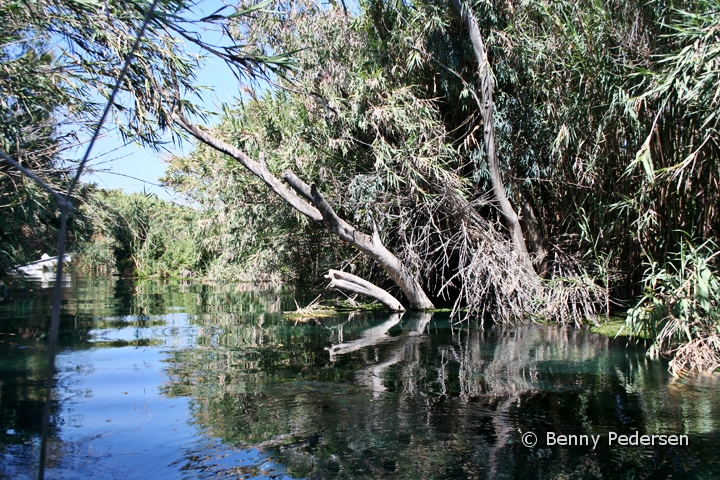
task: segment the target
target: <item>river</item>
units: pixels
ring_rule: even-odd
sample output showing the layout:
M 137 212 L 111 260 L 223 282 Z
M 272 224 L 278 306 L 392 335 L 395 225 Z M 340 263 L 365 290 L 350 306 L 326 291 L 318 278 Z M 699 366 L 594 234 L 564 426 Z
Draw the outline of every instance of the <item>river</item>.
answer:
M 189 282 L 72 276 L 64 292 L 46 476 L 59 479 L 106 478 L 411 478 L 415 479 L 516 478 L 720 478 L 720 385 L 717 377 L 672 380 L 665 362 L 647 360 L 642 349 L 582 330 L 534 324 L 514 326 L 484 325 L 452 319 L 445 313 L 348 313 L 305 323 L 286 319 L 281 313 L 313 300 L 311 295 L 275 286 L 239 284 L 205 285 Z M 12 293 L 0 303 L 0 478 L 33 478 L 37 471 L 44 399 L 51 290 L 41 286 Z

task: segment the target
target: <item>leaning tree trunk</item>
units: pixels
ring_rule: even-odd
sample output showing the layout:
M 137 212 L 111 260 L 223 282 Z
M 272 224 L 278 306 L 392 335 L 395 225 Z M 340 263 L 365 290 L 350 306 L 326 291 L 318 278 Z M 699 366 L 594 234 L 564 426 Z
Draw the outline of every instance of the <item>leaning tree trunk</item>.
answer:
M 283 178 L 291 188 L 289 188 L 267 170 L 266 166 L 253 160 L 241 150 L 224 142 L 193 124 L 186 118 L 176 113 L 172 117 L 176 124 L 199 140 L 216 150 L 231 156 L 252 173 L 263 181 L 288 204 L 307 217 L 323 224 L 324 227 L 372 258 L 382 267 L 403 292 L 413 308 L 420 310 L 434 309 L 433 305 L 418 282 L 403 262 L 384 246 L 377 231 L 371 236 L 360 231 L 346 222 L 337 215 L 314 185 L 310 186 L 289 171 L 284 173 Z M 340 278 L 331 270 L 330 277 L 337 286 L 375 298 L 394 310 L 404 310 L 400 302 L 388 300 L 391 295 L 378 287 L 353 276 L 356 280 Z M 367 288 L 371 284 L 375 289 Z
M 478 64 L 478 70 L 481 81 L 481 99 L 480 110 L 484 125 L 484 140 L 487 157 L 488 166 L 493 192 L 510 233 L 514 247 L 521 260 L 530 271 L 534 272 L 531 259 L 528 253 L 519 219 L 506 194 L 500 172 L 495 149 L 495 138 L 493 112 L 493 96 L 492 75 L 485 48 L 477 21 L 467 5 L 463 6 L 460 0 L 452 0 L 453 4 L 460 14 L 464 23 L 468 29 L 471 41 Z
M 375 260 L 388 274 L 403 292 L 414 308 L 421 310 L 433 309 L 434 306 L 407 267 L 391 252 L 384 246 L 376 229 L 371 236 L 361 232 L 340 218 L 326 201 L 314 185 L 309 186 L 288 170 L 283 175 L 283 179 L 297 192 L 311 202 L 321 212 L 323 225 L 328 229 Z

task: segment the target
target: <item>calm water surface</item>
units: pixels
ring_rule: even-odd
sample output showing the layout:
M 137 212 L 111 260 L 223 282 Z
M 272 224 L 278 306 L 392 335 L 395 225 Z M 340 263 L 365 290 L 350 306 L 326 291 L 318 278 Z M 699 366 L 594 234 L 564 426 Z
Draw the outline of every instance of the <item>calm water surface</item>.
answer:
M 720 478 L 720 386 L 717 378 L 671 381 L 664 363 L 647 361 L 642 351 L 585 331 L 535 325 L 512 327 L 454 324 L 445 314 L 351 313 L 304 324 L 284 319 L 281 312 L 313 299 L 288 290 L 240 285 L 185 285 L 169 282 L 121 280 L 111 277 L 72 278 L 65 292 L 49 446 L 48 478 L 479 478 Z M 38 286 L 34 291 L 14 292 L 0 302 L 0 478 L 29 478 L 36 476 L 46 375 L 46 344 L 51 292 Z M 610 432 L 620 435 L 687 435 L 688 446 L 609 445 Z M 548 445 L 548 433 L 589 439 L 590 445 Z M 539 439 L 534 447 L 523 446 L 522 438 L 532 439 L 531 431 Z M 595 449 L 590 435 L 600 435 Z

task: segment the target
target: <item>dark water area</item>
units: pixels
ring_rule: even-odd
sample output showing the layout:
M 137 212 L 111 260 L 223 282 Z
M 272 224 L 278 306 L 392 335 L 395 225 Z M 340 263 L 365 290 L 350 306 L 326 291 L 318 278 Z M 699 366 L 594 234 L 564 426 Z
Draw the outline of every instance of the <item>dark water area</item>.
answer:
M 281 315 L 313 297 L 281 288 L 234 284 L 210 286 L 175 282 L 122 280 L 113 277 L 73 277 L 65 288 L 51 421 L 47 478 L 329 478 L 506 479 L 615 478 L 720 478 L 720 386 L 718 378 L 672 380 L 664 363 L 647 360 L 643 350 L 582 330 L 539 325 L 481 327 L 437 313 L 350 313 L 313 322 L 292 322 Z M 45 383 L 51 290 L 39 287 L 33 291 L 13 292 L 0 303 L 0 478 L 33 478 L 37 472 Z

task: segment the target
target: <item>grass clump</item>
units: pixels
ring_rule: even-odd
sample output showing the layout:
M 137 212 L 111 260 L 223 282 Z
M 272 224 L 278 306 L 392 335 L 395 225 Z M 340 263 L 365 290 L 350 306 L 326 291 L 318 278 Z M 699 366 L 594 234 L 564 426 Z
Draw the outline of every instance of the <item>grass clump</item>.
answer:
M 615 337 L 630 336 L 628 332 L 624 331 L 624 327 L 626 326 L 625 319 L 618 317 L 611 317 L 606 320 L 590 327 L 591 332 L 605 336 L 615 338 Z

